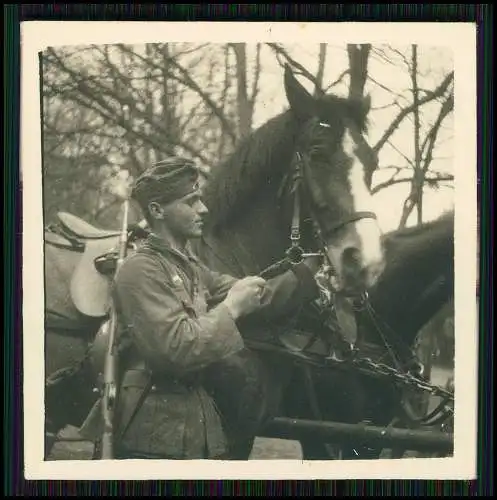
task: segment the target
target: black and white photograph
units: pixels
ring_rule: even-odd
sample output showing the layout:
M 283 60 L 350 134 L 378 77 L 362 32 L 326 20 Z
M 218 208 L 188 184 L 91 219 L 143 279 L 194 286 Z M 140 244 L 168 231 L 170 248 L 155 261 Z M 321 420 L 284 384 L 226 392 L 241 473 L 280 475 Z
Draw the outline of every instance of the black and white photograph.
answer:
M 370 23 L 235 23 L 46 23 L 25 24 L 22 81 L 23 124 L 21 166 L 24 202 L 24 337 L 24 410 L 26 468 L 34 479 L 148 479 L 229 477 L 238 478 L 471 478 L 475 467 L 477 372 L 477 267 L 475 30 L 470 24 Z

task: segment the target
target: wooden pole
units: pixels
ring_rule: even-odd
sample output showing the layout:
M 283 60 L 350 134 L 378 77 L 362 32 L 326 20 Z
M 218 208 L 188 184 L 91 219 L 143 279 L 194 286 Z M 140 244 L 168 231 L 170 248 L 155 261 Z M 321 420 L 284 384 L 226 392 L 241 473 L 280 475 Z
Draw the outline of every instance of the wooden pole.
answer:
M 335 422 L 304 420 L 278 417 L 273 419 L 263 430 L 259 436 L 293 440 L 316 439 L 328 441 L 332 444 L 351 444 L 385 448 L 400 447 L 411 450 L 453 453 L 453 434 L 430 430 L 425 431 L 406 429 L 379 427 L 363 424 L 348 424 Z

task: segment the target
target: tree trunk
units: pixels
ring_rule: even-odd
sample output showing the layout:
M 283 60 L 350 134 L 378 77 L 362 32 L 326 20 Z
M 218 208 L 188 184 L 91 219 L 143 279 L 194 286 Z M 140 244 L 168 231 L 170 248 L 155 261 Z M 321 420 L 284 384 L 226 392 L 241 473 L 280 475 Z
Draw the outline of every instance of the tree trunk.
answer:
M 326 59 L 327 51 L 327 44 L 321 42 L 319 50 L 318 63 L 318 67 L 316 75 L 316 80 L 314 94 L 316 97 L 322 93 L 324 73 Z
M 419 92 L 417 79 L 418 73 L 418 62 L 417 45 L 413 44 L 412 47 L 411 70 L 411 75 L 413 99 L 414 138 L 414 171 L 411 185 L 411 189 L 404 205 L 399 227 L 404 228 L 410 215 L 415 207 L 417 207 L 417 223 L 422 224 L 422 201 L 424 181 L 424 175 L 421 163 L 420 134 L 420 117 Z
M 247 68 L 246 45 L 245 43 L 234 43 L 232 45 L 236 59 L 237 99 L 238 121 L 238 140 L 241 140 L 249 135 L 251 131 L 252 125 L 253 104 L 249 97 L 247 87 Z
M 367 44 L 361 45 L 349 44 L 347 48 L 349 63 L 350 84 L 349 85 L 349 98 L 354 100 L 361 101 L 364 97 L 364 90 L 368 75 L 368 64 L 371 45 Z M 353 135 L 358 147 L 358 155 L 365 168 L 365 181 L 368 188 L 371 188 L 374 171 L 378 168 L 378 162 L 376 154 L 368 143 L 365 138 L 358 134 Z

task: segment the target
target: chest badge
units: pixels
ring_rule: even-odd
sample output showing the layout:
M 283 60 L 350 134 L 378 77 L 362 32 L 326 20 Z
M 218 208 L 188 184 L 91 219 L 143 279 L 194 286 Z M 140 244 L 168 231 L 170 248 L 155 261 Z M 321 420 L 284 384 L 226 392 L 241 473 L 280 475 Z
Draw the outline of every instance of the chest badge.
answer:
M 176 274 L 176 275 L 173 276 L 172 280 L 175 285 L 183 285 L 183 281 L 180 276 Z

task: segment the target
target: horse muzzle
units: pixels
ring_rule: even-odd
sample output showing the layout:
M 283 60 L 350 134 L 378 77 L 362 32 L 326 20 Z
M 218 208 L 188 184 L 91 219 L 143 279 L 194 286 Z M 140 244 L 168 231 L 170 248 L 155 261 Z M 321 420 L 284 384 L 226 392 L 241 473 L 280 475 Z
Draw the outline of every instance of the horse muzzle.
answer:
M 360 294 L 375 285 L 384 269 L 384 262 L 380 259 L 369 261 L 365 260 L 358 250 L 354 249 L 350 251 L 345 251 L 342 257 L 342 276 L 341 283 L 344 293 Z
M 385 268 L 385 255 L 382 240 L 382 233 L 375 219 L 371 218 L 363 218 L 349 224 L 332 239 L 327 244 L 327 256 L 335 272 L 335 288 L 347 295 L 359 295 L 375 285 Z
M 362 295 L 366 291 L 375 285 L 383 272 L 385 265 L 382 252 L 374 258 L 368 258 L 358 249 L 354 247 L 349 247 L 341 251 L 329 250 L 327 251 L 328 258 L 331 263 L 332 271 L 330 278 L 330 284 L 335 291 L 350 296 Z

